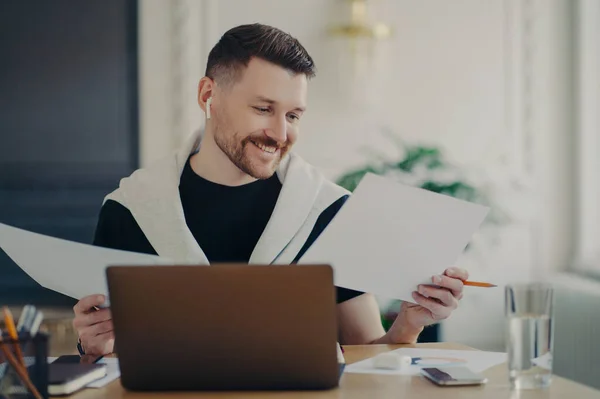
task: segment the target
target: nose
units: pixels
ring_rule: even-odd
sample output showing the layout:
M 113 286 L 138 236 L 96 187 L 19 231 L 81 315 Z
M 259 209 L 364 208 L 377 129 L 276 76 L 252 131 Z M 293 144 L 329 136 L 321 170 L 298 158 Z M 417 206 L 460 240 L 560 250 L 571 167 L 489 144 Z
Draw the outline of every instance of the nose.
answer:
M 285 143 L 287 140 L 287 122 L 285 116 L 283 117 L 273 118 L 272 123 L 269 129 L 265 129 L 265 134 L 270 138 L 276 141 L 281 144 Z

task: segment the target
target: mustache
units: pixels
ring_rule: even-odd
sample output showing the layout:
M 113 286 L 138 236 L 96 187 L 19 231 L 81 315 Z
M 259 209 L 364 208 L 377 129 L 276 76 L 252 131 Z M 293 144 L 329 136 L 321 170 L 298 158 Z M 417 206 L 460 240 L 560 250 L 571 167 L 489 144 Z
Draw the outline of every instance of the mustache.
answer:
M 244 145 L 250 143 L 250 141 L 269 147 L 273 147 L 281 149 L 288 147 L 289 143 L 289 141 L 281 142 L 279 142 L 271 138 L 263 136 L 259 136 L 255 137 L 249 136 L 244 139 Z

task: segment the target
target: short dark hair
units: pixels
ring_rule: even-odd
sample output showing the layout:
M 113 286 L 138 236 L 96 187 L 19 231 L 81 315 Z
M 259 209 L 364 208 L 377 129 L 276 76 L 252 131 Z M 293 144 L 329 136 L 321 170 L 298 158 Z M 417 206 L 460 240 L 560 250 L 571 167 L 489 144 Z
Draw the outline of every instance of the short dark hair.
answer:
M 309 79 L 315 76 L 316 70 L 313 60 L 306 50 L 297 39 L 275 27 L 257 23 L 237 26 L 224 33 L 217 44 L 213 47 L 209 55 L 205 74 L 212 79 L 217 79 L 226 84 L 234 81 L 238 78 L 241 71 L 247 66 L 253 57 L 259 58 L 284 68 L 296 74 L 304 74 Z

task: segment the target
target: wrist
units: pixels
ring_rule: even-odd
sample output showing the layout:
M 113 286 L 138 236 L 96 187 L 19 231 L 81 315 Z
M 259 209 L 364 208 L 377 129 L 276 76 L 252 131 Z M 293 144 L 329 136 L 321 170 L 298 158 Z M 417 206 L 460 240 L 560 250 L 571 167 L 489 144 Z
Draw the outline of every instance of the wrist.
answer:
M 425 327 L 421 325 L 416 326 L 411 324 L 405 312 L 402 310 L 388 331 L 386 335 L 389 335 L 389 339 L 391 343 L 398 344 L 415 344 L 419 336 Z
M 392 344 L 413 344 L 417 343 L 417 339 L 423 330 L 423 327 L 415 327 L 407 325 L 395 325 L 390 328 L 386 334 L 387 341 Z

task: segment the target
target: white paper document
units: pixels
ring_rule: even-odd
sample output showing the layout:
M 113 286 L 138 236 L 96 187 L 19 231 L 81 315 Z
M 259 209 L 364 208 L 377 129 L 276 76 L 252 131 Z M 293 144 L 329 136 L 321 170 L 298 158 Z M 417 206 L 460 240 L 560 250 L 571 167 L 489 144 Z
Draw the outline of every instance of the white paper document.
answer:
M 42 286 L 74 298 L 79 299 L 87 295 L 100 294 L 108 295 L 105 272 L 106 267 L 110 265 L 148 265 L 173 264 L 168 259 L 157 256 L 110 249 L 68 241 L 31 232 L 6 225 L 0 223 L 0 247 L 21 269 Z
M 410 356 L 412 359 L 412 365 L 404 369 L 379 369 L 374 367 L 373 358 L 366 359 L 346 366 L 345 373 L 383 374 L 388 375 L 419 375 L 422 367 L 446 367 L 461 366 L 469 368 L 472 372 L 483 372 L 489 368 L 507 362 L 507 354 L 500 352 L 488 352 L 472 350 L 454 350 L 432 349 L 410 348 L 403 348 L 392 351 L 401 356 Z
M 333 220 L 300 260 L 299 264 L 330 263 L 334 269 L 335 285 L 389 298 L 414 302 L 411 293 L 416 290 L 418 284 L 432 284 L 431 277 L 452 266 L 461 266 L 455 263 L 488 213 L 489 208 L 440 194 L 398 183 L 377 175 L 367 174 Z

